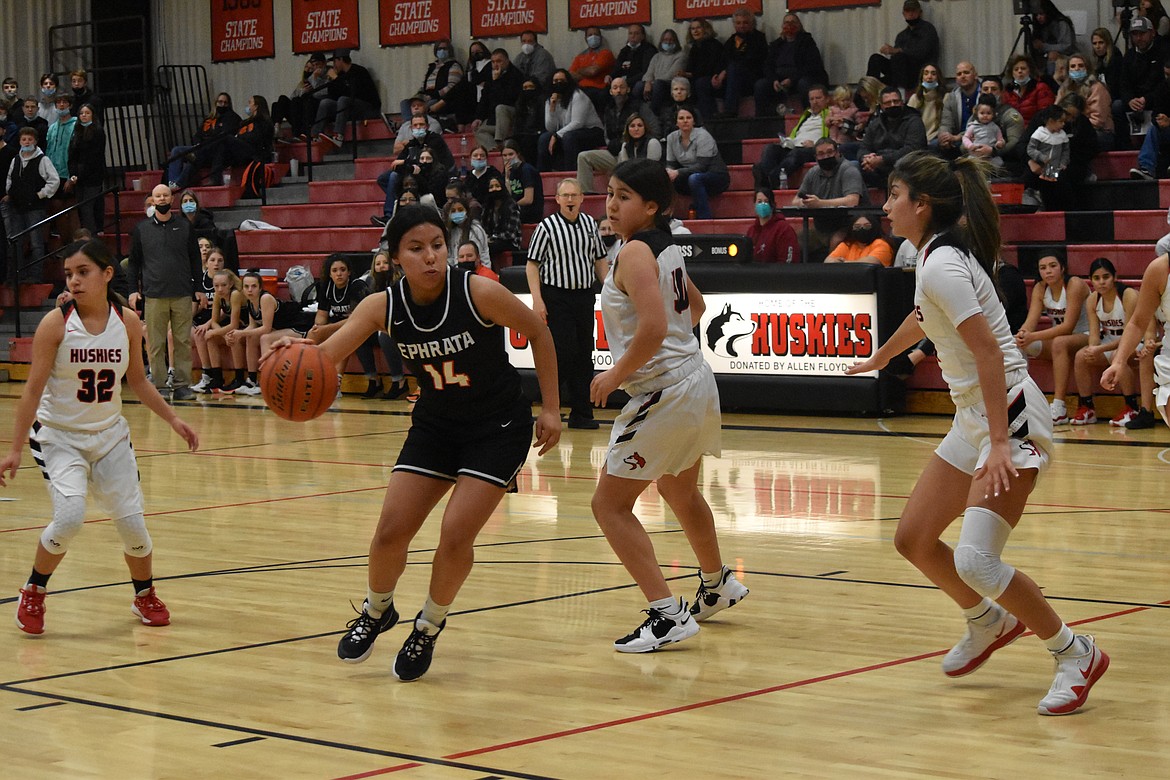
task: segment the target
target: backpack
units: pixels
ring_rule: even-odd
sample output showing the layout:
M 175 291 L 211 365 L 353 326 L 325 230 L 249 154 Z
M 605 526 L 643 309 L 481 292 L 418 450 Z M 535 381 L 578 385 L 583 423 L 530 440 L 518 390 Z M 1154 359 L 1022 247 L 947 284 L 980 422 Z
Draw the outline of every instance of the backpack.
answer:
M 308 268 L 302 265 L 291 266 L 286 273 L 285 279 L 288 289 L 290 299 L 303 306 L 316 301 L 316 295 L 317 289 L 312 274 Z
M 275 183 L 275 172 L 270 166 L 258 161 L 253 161 L 248 163 L 244 170 L 242 178 L 242 198 L 261 198 L 263 192 Z

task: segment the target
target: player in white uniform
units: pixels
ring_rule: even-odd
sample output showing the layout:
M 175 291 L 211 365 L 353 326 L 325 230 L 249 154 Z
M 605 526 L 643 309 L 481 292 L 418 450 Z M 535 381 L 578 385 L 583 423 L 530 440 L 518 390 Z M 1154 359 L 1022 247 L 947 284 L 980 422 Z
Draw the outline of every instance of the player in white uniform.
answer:
M 135 590 L 132 612 L 147 626 L 168 625 L 170 612 L 155 594 L 152 576 L 152 543 L 145 526 L 137 466 L 126 421 L 121 414 L 121 382 L 124 375 L 143 403 L 172 426 L 194 451 L 198 445 L 197 433 L 179 418 L 146 377 L 142 361 L 142 321 L 108 288 L 114 273 L 112 256 L 101 241 L 91 240 L 66 247 L 65 278 L 72 300 L 44 316 L 33 339 L 33 359 L 28 380 L 17 408 L 11 450 L 0 462 L 0 487 L 15 476 L 20 464 L 25 436 L 48 484 L 53 506 L 53 518 L 40 537 L 29 582 L 20 591 L 16 620 L 19 629 L 31 634 L 43 634 L 46 584 L 63 558 L 73 537 L 82 529 L 87 491 L 91 491 L 113 518 L 124 545 L 124 552 Z
M 600 301 L 614 366 L 593 378 L 589 400 L 599 407 L 620 387 L 632 397 L 613 424 L 607 459 L 592 501 L 594 515 L 606 538 L 649 602 L 648 617 L 635 631 L 613 643 L 618 652 L 648 652 L 697 634 L 699 622 L 746 597 L 748 591 L 722 562 L 712 512 L 696 483 L 703 454 L 719 454 L 721 427 L 718 388 L 692 331 L 705 309 L 702 296 L 687 274 L 680 250 L 672 242 L 668 226 L 673 190 L 665 168 L 658 162 L 640 158 L 619 164 L 610 178 L 606 210 L 611 226 L 624 242 L 604 283 Z M 701 583 L 689 612 L 684 600 L 673 595 L 661 571 L 649 537 L 632 510 L 637 499 L 652 481 L 677 517 L 699 562 Z
M 1068 274 L 1066 257 L 1063 252 L 1043 257 L 1038 261 L 1039 281 L 1033 288 L 1028 316 L 1015 336 L 1017 345 L 1031 358 L 1051 361 L 1053 369 L 1053 398 L 1050 409 L 1054 425 L 1068 423 L 1066 397 L 1075 352 L 1088 343 L 1088 313 L 1085 303 L 1090 293 L 1089 286 L 1079 277 Z M 1036 330 L 1042 315 L 1048 315 L 1052 326 L 1043 330 Z
M 1076 353 L 1074 369 L 1078 394 L 1078 410 L 1070 420 L 1071 425 L 1089 425 L 1097 422 L 1093 392 L 1094 373 L 1110 365 L 1116 343 L 1120 339 L 1126 323 L 1137 304 L 1138 294 L 1134 289 L 1117 285 L 1115 267 L 1107 258 L 1099 257 L 1090 264 L 1090 277 L 1094 290 L 1085 305 L 1089 312 L 1089 343 Z M 1127 364 L 1118 375 L 1124 398 L 1125 405 L 1121 412 L 1110 420 L 1110 425 L 1123 427 L 1140 409 L 1133 367 Z
M 1064 715 L 1079 709 L 1110 662 L 1089 635 L 1075 635 L 1050 606 L 1033 580 L 1000 559 L 1011 531 L 1020 520 L 1036 478 L 1049 464 L 1053 432 L 1046 398 L 1028 375 L 1026 359 L 1016 346 L 991 274 L 1000 248 L 998 214 L 979 163 L 969 158 L 950 164 L 923 152 L 903 157 L 891 172 L 886 210 L 894 232 L 919 247 L 915 308 L 873 358 L 850 369 L 848 374 L 876 370 L 926 335 L 936 344 L 941 370 L 957 409 L 952 428 L 936 450 L 904 508 L 895 537 L 895 548 L 958 604 L 967 620 L 967 635 L 943 658 L 943 672 L 955 678 L 975 671 L 996 651 L 1031 629 L 1057 660 L 1054 683 L 1037 708 L 1041 715 Z M 939 537 L 960 513 L 964 516 L 958 544 L 953 551 Z
M 1160 309 L 1164 320 L 1170 321 L 1170 284 L 1168 278 L 1170 259 L 1167 255 L 1161 255 L 1148 266 L 1144 274 L 1136 305 L 1116 346 L 1111 364 L 1102 375 L 1101 383 L 1104 388 L 1112 390 L 1125 370 L 1128 359 L 1150 327 L 1156 309 Z M 1161 352 L 1155 358 L 1155 403 L 1164 421 L 1170 424 L 1170 338 L 1164 338 Z

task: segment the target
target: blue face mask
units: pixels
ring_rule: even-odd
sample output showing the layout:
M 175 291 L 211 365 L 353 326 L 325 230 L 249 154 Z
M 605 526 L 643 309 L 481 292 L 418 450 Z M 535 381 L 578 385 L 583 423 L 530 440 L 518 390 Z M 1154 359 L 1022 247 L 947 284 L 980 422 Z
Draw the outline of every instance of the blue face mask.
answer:
M 31 154 L 36 147 L 36 143 L 27 145 L 21 144 L 20 148 L 23 154 Z
M 1023 79 L 1017 78 L 1014 79 L 1014 83 L 1019 86 L 1023 86 L 1031 81 L 1031 77 L 1026 75 Z
M 586 40 L 587 46 L 591 49 L 597 49 L 601 44 L 601 37 L 596 35 L 588 36 Z
M 446 60 L 449 56 L 449 51 L 446 49 L 438 49 L 435 53 L 436 59 L 441 60 Z
M 1086 79 L 1088 75 L 1087 70 L 1080 70 L 1074 71 L 1070 70 L 1068 73 L 1069 78 L 1075 81 L 1082 81 Z
M 458 212 L 450 212 L 450 218 L 453 223 L 457 225 L 461 224 L 465 221 L 467 216 L 467 212 L 463 211 Z
M 92 125 L 93 124 L 92 120 L 87 122 L 79 120 L 79 124 L 83 127 L 87 127 Z
M 664 53 L 672 53 L 677 50 L 677 44 L 670 42 L 663 42 L 660 47 Z
M 181 204 L 181 209 L 184 214 L 194 214 L 197 210 L 197 204 L 193 201 L 186 201 Z
M 922 81 L 921 86 L 926 90 L 935 90 L 938 86 L 938 82 L 930 82 Z
M 427 128 L 412 128 L 411 132 L 414 138 L 418 139 L 422 139 L 426 136 L 427 132 Z
M 67 117 L 71 114 L 71 109 L 67 108 L 62 109 L 58 109 L 58 115 L 61 117 Z
M 767 219 L 771 217 L 773 213 L 773 208 L 768 202 L 757 202 L 755 205 L 755 212 L 760 219 Z
M 56 93 L 55 88 L 41 88 L 41 94 L 45 96 L 50 96 Z
M 251 106 L 245 106 L 244 112 L 244 116 L 251 116 L 252 112 L 252 110 Z
M 487 159 L 477 159 L 473 158 L 471 161 L 471 167 L 476 170 L 482 170 L 486 168 L 488 164 Z

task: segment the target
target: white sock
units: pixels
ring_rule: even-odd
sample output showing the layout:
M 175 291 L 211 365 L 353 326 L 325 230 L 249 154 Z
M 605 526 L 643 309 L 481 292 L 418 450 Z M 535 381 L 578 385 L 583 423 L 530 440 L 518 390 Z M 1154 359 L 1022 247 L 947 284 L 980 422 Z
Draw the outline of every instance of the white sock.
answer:
M 703 585 L 709 588 L 713 588 L 717 587 L 721 584 L 724 574 L 725 567 L 720 567 L 720 569 L 713 573 L 709 573 L 700 571 L 700 574 Z
M 671 596 L 665 598 L 650 602 L 649 605 L 651 609 L 655 609 L 668 616 L 676 616 L 681 613 L 684 608 L 683 602 L 681 598 Z
M 1076 650 L 1073 646 L 1076 638 L 1073 632 L 1067 625 L 1062 623 L 1060 630 L 1054 635 L 1048 639 L 1043 640 L 1046 647 L 1049 651 L 1055 654 L 1063 653 L 1071 649 Z
M 971 608 L 962 610 L 964 617 L 968 620 L 980 626 L 987 626 L 993 624 L 999 616 L 998 610 L 994 609 L 996 605 L 991 599 L 984 597 L 979 604 Z
M 421 612 L 421 618 L 435 628 L 441 628 L 450 609 L 450 605 L 439 605 L 428 595 Z
M 384 593 L 375 592 L 371 589 L 368 589 L 365 608 L 370 617 L 377 619 L 382 616 L 386 610 L 390 608 L 393 602 L 394 590 Z

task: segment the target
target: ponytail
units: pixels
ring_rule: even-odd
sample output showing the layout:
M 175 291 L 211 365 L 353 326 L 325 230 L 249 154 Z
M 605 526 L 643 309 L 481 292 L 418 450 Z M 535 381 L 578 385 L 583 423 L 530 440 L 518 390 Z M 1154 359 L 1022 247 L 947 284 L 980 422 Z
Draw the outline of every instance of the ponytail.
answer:
M 995 269 L 1001 253 L 1001 235 L 998 209 L 991 194 L 985 173 L 986 164 L 971 158 L 960 158 L 955 164 L 955 173 L 962 188 L 965 223 L 962 227 L 962 238 L 974 257 L 994 281 L 997 275 Z

